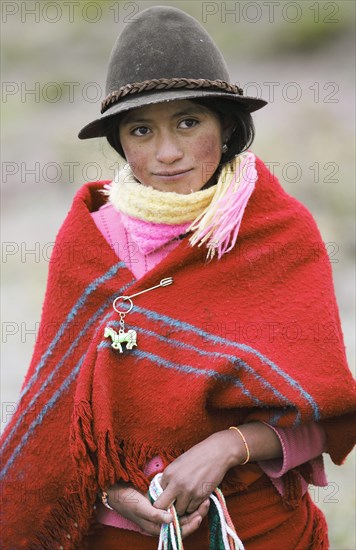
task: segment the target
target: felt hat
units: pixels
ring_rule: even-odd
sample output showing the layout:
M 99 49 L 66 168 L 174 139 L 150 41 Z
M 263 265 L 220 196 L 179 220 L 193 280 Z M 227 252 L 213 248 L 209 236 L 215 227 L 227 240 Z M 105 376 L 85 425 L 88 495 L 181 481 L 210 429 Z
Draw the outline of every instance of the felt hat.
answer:
M 248 112 L 258 110 L 268 103 L 262 99 L 244 96 L 241 88 L 230 82 L 228 71 L 224 58 L 214 42 L 207 32 L 196 19 L 179 9 L 166 6 L 154 6 L 144 10 L 125 26 L 114 45 L 109 61 L 106 83 L 106 96 L 101 104 L 101 116 L 83 127 L 77 136 L 81 139 L 93 138 L 106 135 L 107 120 L 120 113 L 141 106 L 179 99 L 209 98 L 214 97 L 236 102 Z

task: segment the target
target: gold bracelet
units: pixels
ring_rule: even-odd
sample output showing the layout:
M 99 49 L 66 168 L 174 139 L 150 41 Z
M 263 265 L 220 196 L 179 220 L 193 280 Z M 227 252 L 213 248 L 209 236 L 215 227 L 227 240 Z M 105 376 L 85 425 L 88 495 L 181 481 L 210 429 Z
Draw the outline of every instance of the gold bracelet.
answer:
M 114 507 L 113 509 L 108 502 L 108 496 L 107 492 L 103 491 L 101 494 L 101 500 L 104 506 L 109 509 L 109 510 L 114 511 Z
M 240 430 L 240 429 L 234 426 L 232 426 L 228 428 L 231 429 L 233 429 L 237 431 L 241 437 L 243 441 L 246 451 L 246 457 L 245 461 L 240 465 L 244 465 L 248 463 L 250 459 L 250 453 L 248 445 L 246 440 L 243 434 Z

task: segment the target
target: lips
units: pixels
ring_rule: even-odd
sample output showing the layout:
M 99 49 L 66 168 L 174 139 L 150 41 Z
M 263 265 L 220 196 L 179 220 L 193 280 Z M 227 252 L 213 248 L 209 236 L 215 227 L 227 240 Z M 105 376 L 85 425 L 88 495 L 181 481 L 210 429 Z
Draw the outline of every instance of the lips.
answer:
M 164 171 L 152 174 L 156 177 L 166 180 L 173 180 L 178 179 L 187 175 L 193 169 L 186 169 L 188 170 L 170 171 Z

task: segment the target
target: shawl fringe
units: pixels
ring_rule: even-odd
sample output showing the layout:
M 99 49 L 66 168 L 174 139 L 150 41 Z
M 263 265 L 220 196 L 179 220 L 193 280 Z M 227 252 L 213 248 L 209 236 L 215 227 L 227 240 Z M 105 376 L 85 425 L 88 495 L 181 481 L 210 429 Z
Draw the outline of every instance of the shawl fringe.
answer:
M 310 546 L 311 550 L 329 550 L 328 529 L 326 520 L 324 515 L 322 511 L 315 507 L 315 516 L 313 526 L 313 539 Z
M 119 480 L 132 483 L 139 490 L 147 492 L 152 478 L 156 473 L 149 475 L 145 475 L 143 470 L 148 460 L 158 454 L 161 458 L 165 467 L 183 453 L 184 449 L 166 449 L 156 448 L 144 443 L 139 443 L 128 440 L 124 441 L 114 436 L 113 430 L 108 430 L 98 434 L 96 442 L 93 430 L 93 413 L 90 402 L 81 401 L 74 406 L 71 428 L 71 451 L 78 471 L 78 488 L 80 496 L 85 500 L 88 487 L 92 491 L 105 490 Z
M 75 462 L 77 466 L 78 482 L 78 487 L 79 493 L 84 500 L 86 492 L 89 488 L 93 491 L 97 490 L 96 479 L 96 461 L 94 457 L 97 450 L 92 429 L 93 423 L 93 416 L 91 407 L 88 402 L 81 401 L 75 405 L 73 412 L 70 439 L 70 449 Z
M 283 476 L 284 484 L 284 494 L 282 498 L 284 505 L 293 509 L 299 506 L 303 495 L 301 482 L 299 472 L 295 469 L 289 471 Z
M 71 550 L 79 544 L 87 533 L 93 520 L 94 505 L 97 495 L 96 491 L 87 488 L 87 491 L 78 491 L 75 482 L 71 487 L 67 488 L 64 496 L 59 499 L 41 528 L 39 528 L 34 541 L 28 543 L 27 550 L 54 550 L 54 542 L 58 542 L 58 549 Z

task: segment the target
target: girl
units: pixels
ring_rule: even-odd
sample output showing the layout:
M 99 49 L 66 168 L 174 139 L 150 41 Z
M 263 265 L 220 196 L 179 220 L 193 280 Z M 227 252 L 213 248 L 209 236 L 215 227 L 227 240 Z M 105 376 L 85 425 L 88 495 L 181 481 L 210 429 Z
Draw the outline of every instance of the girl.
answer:
M 79 190 L 58 235 L 52 257 L 39 337 L 23 387 L 19 409 L 4 434 L 2 451 L 5 512 L 5 548 L 113 548 L 148 549 L 162 547 L 167 525 L 173 526 L 169 536 L 187 549 L 222 548 L 328 548 L 326 521 L 307 494 L 308 483 L 326 485 L 321 453 L 326 452 L 339 465 L 353 447 L 354 384 L 347 366 L 327 255 L 312 217 L 304 207 L 285 193 L 261 160 L 249 150 L 255 133 L 250 113 L 267 105 L 264 100 L 245 96 L 239 87 L 231 83 L 223 57 L 204 29 L 191 16 L 171 7 L 155 7 L 145 10 L 123 30 L 111 53 L 101 116 L 80 130 L 80 139 L 104 136 L 118 153 L 118 169 L 114 181 L 87 183 Z M 333 341 L 315 342 L 313 327 L 321 319 L 333 327 Z M 302 336 L 286 342 L 285 330 L 302 328 Z

